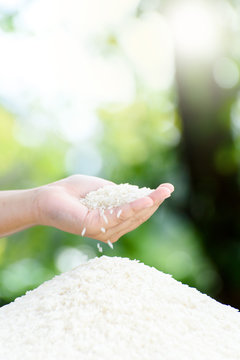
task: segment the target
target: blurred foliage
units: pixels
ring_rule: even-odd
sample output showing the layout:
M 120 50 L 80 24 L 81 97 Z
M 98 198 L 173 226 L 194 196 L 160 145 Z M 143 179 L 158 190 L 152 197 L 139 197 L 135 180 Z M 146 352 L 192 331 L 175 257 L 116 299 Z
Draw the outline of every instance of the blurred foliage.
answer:
M 12 14 L 10 14 L 3 16 L 0 17 L 0 27 L 3 31 L 10 32 L 14 31 L 15 29 L 14 22 L 15 16 L 16 14 L 14 13 Z
M 177 279 L 197 287 L 203 291 L 214 292 L 218 285 L 218 279 L 217 274 L 200 245 L 197 232 L 184 215 L 174 213 L 174 203 L 181 204 L 186 193 L 184 177 L 184 171 L 180 166 L 176 150 L 180 135 L 180 125 L 174 106 L 169 103 L 169 99 L 165 98 L 159 103 L 140 100 L 126 107 L 121 107 L 114 105 L 99 109 L 99 116 L 102 120 L 102 135 L 97 141 L 104 160 L 104 164 L 100 175 L 118 183 L 127 182 L 145 186 L 156 187 L 160 182 L 171 181 L 176 187 L 176 193 L 175 200 L 170 200 L 145 224 L 138 229 L 124 236 L 115 246 L 113 251 L 103 244 L 105 255 L 136 258 L 163 271 L 170 273 Z M 93 256 L 97 255 L 96 241 L 89 239 L 85 239 L 50 228 L 37 226 L 0 240 L 0 294 L 2 304 L 9 301 L 31 289 L 60 272 L 57 263 L 57 257 L 60 250 L 73 248 Z M 16 140 L 16 128 L 17 122 L 13 115 L 1 107 L 0 117 L 1 165 L 1 189 L 12 189 L 38 186 L 61 178 L 67 175 L 65 168 L 65 155 L 69 145 L 52 133 L 48 134 L 44 142 L 37 146 L 29 148 Z M 208 274 L 205 280 L 203 274 Z
M 33 187 L 41 184 L 51 182 L 64 175 L 65 170 L 64 163 L 64 156 L 66 148 L 66 144 L 59 138 L 55 135 L 47 134 L 45 140 L 41 144 L 30 148 L 16 140 L 16 136 L 18 129 L 16 120 L 13 114 L 9 113 L 6 109 L 0 107 L 0 141 L 1 145 L 0 164 L 1 177 L 0 182 L 2 189 L 10 189 L 24 187 Z M 15 179 L 18 179 L 16 184 Z
M 155 103 L 152 98 L 150 102 L 141 100 L 125 108 L 116 106 L 109 107 L 99 111 L 99 115 L 102 121 L 104 134 L 102 144 L 102 149 L 106 163 L 111 165 L 104 169 L 107 175 L 117 181 L 128 178 L 143 185 L 142 180 L 150 186 L 155 187 L 158 185 L 159 179 L 169 178 L 173 163 L 176 163 L 176 153 L 171 150 L 178 144 L 180 136 L 179 125 L 174 106 L 167 98 L 163 99 L 159 98 Z

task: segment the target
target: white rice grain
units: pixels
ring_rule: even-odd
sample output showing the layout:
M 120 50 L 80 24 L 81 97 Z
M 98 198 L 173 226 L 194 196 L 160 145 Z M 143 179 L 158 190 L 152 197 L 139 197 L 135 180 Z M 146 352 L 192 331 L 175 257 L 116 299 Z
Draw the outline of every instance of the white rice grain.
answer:
M 113 245 L 109 239 L 107 242 L 110 248 L 113 249 Z
M 108 220 L 105 214 L 102 215 L 102 216 L 106 224 L 108 224 Z
M 117 214 L 117 218 L 120 218 L 121 212 L 122 214 L 122 209 L 120 209 Z
M 145 187 L 141 188 L 137 186 L 126 183 L 125 184 L 113 185 L 108 185 L 98 189 L 99 190 L 89 192 L 84 198 L 79 199 L 82 204 L 90 209 L 99 209 L 102 217 L 105 209 L 112 209 L 120 206 L 126 203 L 128 203 L 140 198 L 148 196 L 153 190 Z
M 98 243 L 97 242 L 97 247 L 100 253 L 101 251 L 101 254 L 103 250 L 100 244 Z
M 7 360 L 77 360 L 110 360 L 114 359 L 135 360 L 235 360 L 240 359 L 240 314 L 238 310 L 220 303 L 195 289 L 180 283 L 168 275 L 137 261 L 125 258 L 101 256 L 93 259 L 48 281 L 9 304 L 0 308 L 0 360 Z
M 105 233 L 106 231 L 107 230 L 103 227 L 100 228 L 102 229 L 100 229 L 102 233 Z
M 84 236 L 86 232 L 86 227 L 84 227 L 81 233 L 81 236 Z

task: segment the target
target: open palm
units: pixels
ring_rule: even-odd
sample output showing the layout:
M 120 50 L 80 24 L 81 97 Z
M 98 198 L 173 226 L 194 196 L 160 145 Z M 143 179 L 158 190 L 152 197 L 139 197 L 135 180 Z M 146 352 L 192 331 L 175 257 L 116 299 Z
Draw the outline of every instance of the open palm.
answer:
M 174 189 L 173 185 L 169 184 L 162 184 L 148 196 L 123 205 L 114 209 L 112 215 L 107 209 L 105 212 L 108 224 L 103 219 L 98 210 L 90 210 L 80 203 L 79 199 L 85 196 L 88 192 L 96 190 L 101 187 L 115 184 L 111 182 L 97 177 L 81 175 L 74 175 L 69 177 L 42 187 L 37 200 L 38 204 L 38 216 L 42 225 L 53 226 L 64 231 L 80 235 L 84 232 L 86 236 L 105 242 L 109 241 L 114 242 L 126 233 L 136 228 L 144 222 L 156 211 L 159 206 L 170 194 Z M 118 219 L 117 214 L 120 209 L 123 211 Z M 101 232 L 101 228 L 105 228 L 105 232 Z

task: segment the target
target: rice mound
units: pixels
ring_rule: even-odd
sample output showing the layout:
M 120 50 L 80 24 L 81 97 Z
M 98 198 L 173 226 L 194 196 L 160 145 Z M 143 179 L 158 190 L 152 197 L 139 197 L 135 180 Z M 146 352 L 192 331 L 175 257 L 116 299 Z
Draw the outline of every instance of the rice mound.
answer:
M 171 276 L 138 262 L 124 258 L 103 256 L 94 259 L 41 285 L 37 288 L 0 309 L 0 360 L 41 360 L 78 360 L 179 360 L 240 360 L 240 314 L 237 309 L 219 303 L 206 295 L 175 280 Z
M 111 209 L 133 201 L 140 198 L 147 196 L 154 190 L 146 187 L 139 188 L 137 185 L 132 185 L 127 183 L 121 184 L 109 185 L 102 187 L 97 190 L 89 192 L 84 198 L 80 198 L 80 202 L 84 205 L 90 209 Z

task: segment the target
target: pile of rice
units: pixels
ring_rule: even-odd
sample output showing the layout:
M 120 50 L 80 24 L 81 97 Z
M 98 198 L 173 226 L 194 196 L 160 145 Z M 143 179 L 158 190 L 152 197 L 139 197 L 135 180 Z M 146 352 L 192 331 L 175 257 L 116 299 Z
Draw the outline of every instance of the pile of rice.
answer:
M 104 257 L 93 259 L 71 271 L 56 277 L 8 305 L 0 309 L 0 360 L 64 360 L 206 360 L 240 360 L 240 313 L 234 308 L 221 304 L 196 290 L 180 283 L 163 273 L 136 261 L 123 258 L 102 256 Z
M 80 199 L 81 203 L 90 209 L 100 209 L 102 210 L 111 209 L 133 201 L 140 198 L 147 196 L 154 190 L 146 187 L 140 188 L 136 185 L 132 185 L 127 183 L 124 184 L 114 185 L 109 185 L 99 188 L 98 190 L 89 192 L 85 197 Z

